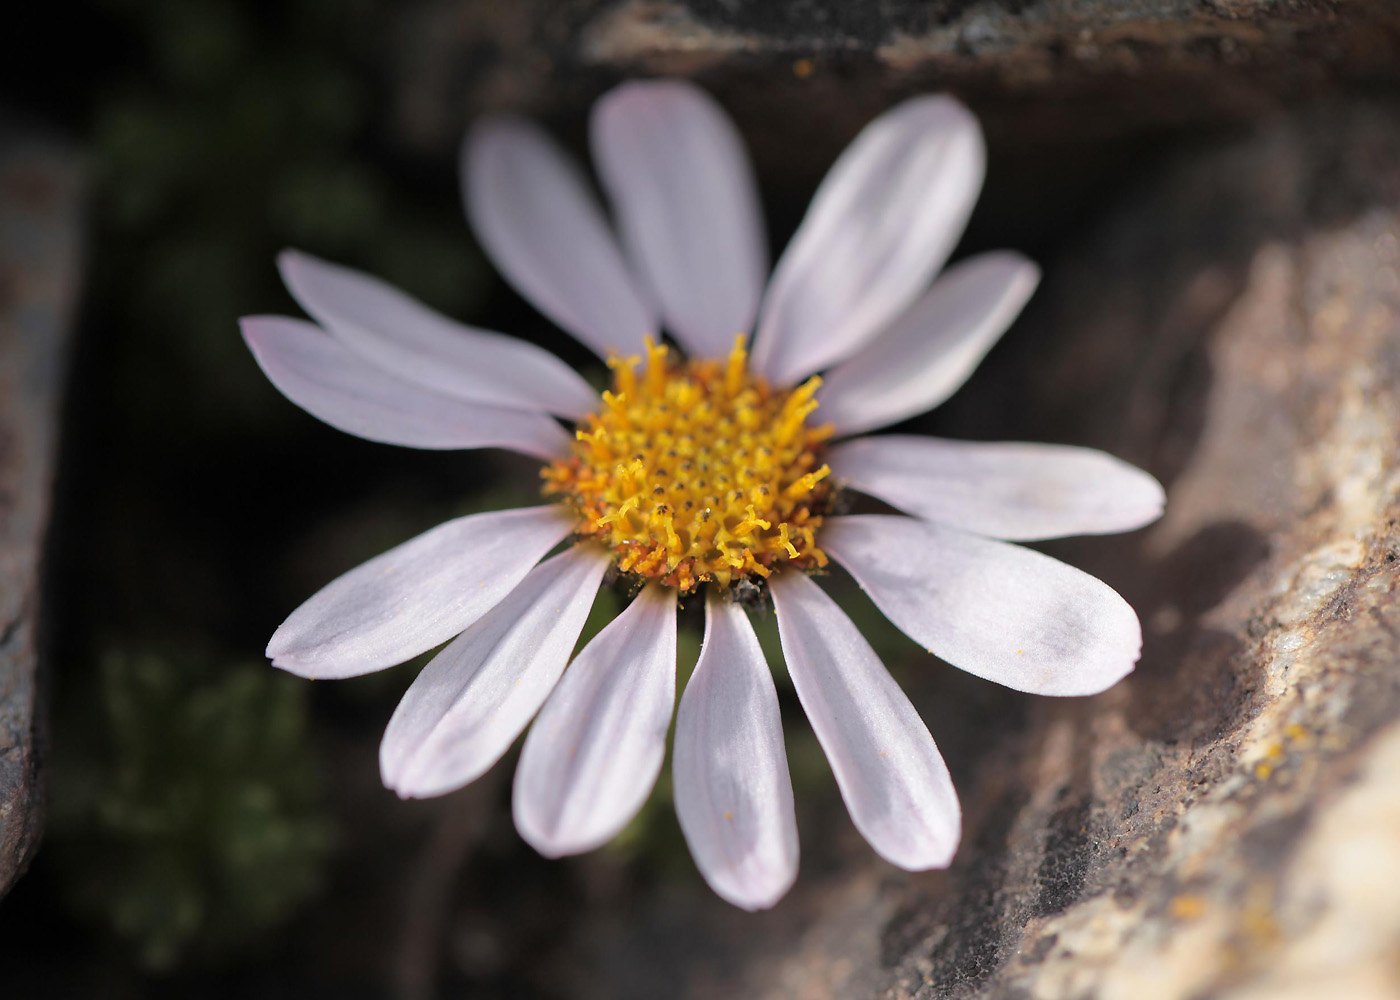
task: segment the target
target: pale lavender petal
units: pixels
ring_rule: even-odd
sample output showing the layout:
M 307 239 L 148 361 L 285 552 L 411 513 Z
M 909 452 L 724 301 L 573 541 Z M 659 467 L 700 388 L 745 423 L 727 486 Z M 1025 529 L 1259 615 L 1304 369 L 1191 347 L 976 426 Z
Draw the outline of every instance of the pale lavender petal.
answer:
M 611 558 L 603 549 L 581 544 L 536 566 L 513 591 L 440 652 L 419 674 L 400 702 L 384 734 L 379 756 L 384 784 L 403 797 L 428 797 L 447 793 L 476 779 L 499 760 L 544 702 L 561 675 L 577 641 Z
M 939 405 L 959 388 L 1019 313 L 1039 282 L 1039 270 L 1033 262 L 1011 252 L 993 252 L 974 257 L 943 274 L 920 300 L 858 354 L 826 373 L 819 395 L 821 421 L 833 423 L 839 435 L 848 435 L 897 422 Z
M 549 461 L 568 453 L 570 440 L 558 423 L 544 414 L 471 403 L 446 396 L 383 371 L 310 322 L 281 317 L 244 317 L 240 323 L 244 338 L 268 379 L 292 402 L 337 429 L 377 442 L 428 449 L 506 448 Z
M 572 530 L 576 520 L 563 506 L 546 506 L 480 513 L 448 521 L 376 557 L 337 578 L 300 606 L 275 632 L 266 649 L 275 666 L 311 679 L 338 679 L 376 671 L 407 660 L 459 634 L 509 594 L 537 562 Z
M 477 123 L 464 145 L 462 161 L 463 183 L 468 214 L 480 242 L 502 274 L 545 315 L 601 356 L 641 354 L 644 335 L 657 333 L 656 315 L 639 291 L 600 208 L 578 166 L 538 128 L 521 118 L 501 117 Z
M 553 857 L 581 853 L 600 846 L 621 831 L 645 802 L 662 766 L 675 694 L 676 649 L 675 590 L 652 583 L 615 619 L 599 633 L 570 665 L 527 735 L 515 776 L 513 798 L 514 821 L 522 837 L 543 855 Z
M 826 456 L 836 480 L 916 516 L 973 533 L 1006 540 L 1023 541 L 1134 530 L 1156 520 L 1163 511 L 1164 493 L 1159 483 L 1147 473 L 1102 451 L 1062 445 L 1006 442 L 990 443 L 957 441 L 918 436 L 891 435 L 856 439 L 834 446 Z
M 736 335 L 750 333 L 768 271 L 767 248 L 755 181 L 743 143 L 727 116 L 710 97 L 691 84 L 676 80 L 628 81 L 596 102 L 590 124 L 594 161 L 615 209 L 623 239 L 631 257 L 659 301 L 667 328 L 692 357 L 725 357 L 732 349 Z
M 981 187 L 985 162 L 984 142 L 976 119 L 960 104 L 947 96 L 925 96 L 906 101 L 870 123 L 838 160 L 821 185 L 801 226 L 779 261 L 761 309 L 753 356 L 755 368 L 779 384 L 788 384 L 855 353 L 912 304 L 945 261 L 959 239 Z
M 876 515 L 832 518 L 823 525 L 820 545 L 849 571 L 891 622 L 935 655 L 968 672 L 1021 691 L 1054 696 L 1091 695 L 1107 689 L 1131 671 L 1141 652 L 1141 628 L 1135 612 L 1114 590 L 1092 576 L 1038 552 L 907 517 Z
M 882 858 L 904 869 L 917 871 L 948 866 L 960 841 L 961 815 L 957 796 L 946 766 L 924 722 L 850 619 L 814 582 L 800 572 L 775 573 L 771 585 L 785 660 L 797 694 L 829 762 L 855 826 Z
M 778 701 L 771 675 L 745 611 L 711 593 L 707 600 L 706 632 L 699 660 L 681 699 L 676 720 L 673 766 L 674 800 L 680 823 L 697 866 L 713 890 L 730 903 L 750 911 L 770 908 L 785 894 L 798 875 L 798 842 L 793 796 L 785 752 Z
M 278 264 L 285 283 L 300 305 L 335 337 L 384 370 L 406 380 L 467 401 L 546 412 L 576 420 L 598 408 L 599 396 L 579 374 L 551 353 L 519 339 L 462 325 L 431 309 L 378 278 L 289 249 L 278 256 Z

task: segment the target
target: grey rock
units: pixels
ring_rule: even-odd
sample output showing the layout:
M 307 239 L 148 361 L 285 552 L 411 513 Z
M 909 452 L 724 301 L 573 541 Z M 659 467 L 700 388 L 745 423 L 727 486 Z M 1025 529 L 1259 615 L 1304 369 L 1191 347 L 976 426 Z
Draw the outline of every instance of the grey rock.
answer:
M 42 822 L 42 717 L 38 678 L 41 557 L 49 514 L 58 436 L 59 405 L 80 261 L 79 170 L 72 152 L 0 123 L 0 896 L 22 873 L 36 845 Z
M 572 123 L 603 88 L 624 75 L 675 75 L 696 78 L 741 115 L 748 132 L 769 131 L 788 160 L 819 160 L 829 152 L 814 136 L 845 137 L 898 96 L 922 90 L 952 90 L 989 118 L 992 131 L 1032 150 L 1036 143 L 1122 139 L 1190 127 L 1245 121 L 1305 98 L 1400 79 L 1400 5 L 1391 0 L 1345 4 L 1264 0 L 889 0 L 877 4 L 822 0 L 527 0 L 507 5 L 463 0 L 420 0 L 404 15 L 387 65 L 395 94 L 394 124 L 402 140 L 439 153 L 454 149 L 468 120 L 487 110 L 522 110 Z

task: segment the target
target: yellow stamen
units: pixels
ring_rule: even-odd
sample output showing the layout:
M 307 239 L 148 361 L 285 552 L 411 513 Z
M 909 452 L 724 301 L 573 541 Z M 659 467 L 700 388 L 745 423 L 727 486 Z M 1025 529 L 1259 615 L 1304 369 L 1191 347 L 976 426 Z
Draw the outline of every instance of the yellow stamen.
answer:
M 607 361 L 609 368 L 613 371 L 616 391 L 618 395 L 630 395 L 635 391 L 636 385 L 635 367 L 641 362 L 641 357 L 634 355 L 623 358 L 612 357 Z
M 830 472 L 830 467 L 824 464 L 818 469 L 801 477 L 786 488 L 785 495 L 796 498 L 809 494 L 813 491 L 817 483 L 826 478 Z
M 726 363 L 725 376 L 725 393 L 731 397 L 736 396 L 745 381 L 747 353 L 744 342 L 744 335 L 740 334 L 735 337 L 735 342 Z
M 798 558 L 798 551 L 792 544 L 789 535 L 789 527 L 786 523 L 780 524 L 780 532 L 779 543 L 787 552 L 789 558 L 794 559 Z

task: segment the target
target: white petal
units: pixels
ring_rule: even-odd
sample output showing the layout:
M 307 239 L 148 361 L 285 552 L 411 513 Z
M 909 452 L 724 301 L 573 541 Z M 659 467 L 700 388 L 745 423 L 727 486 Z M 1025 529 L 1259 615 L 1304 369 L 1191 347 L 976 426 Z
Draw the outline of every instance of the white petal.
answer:
M 761 310 L 753 357 L 755 368 L 779 384 L 788 384 L 853 354 L 913 302 L 947 258 L 960 237 L 981 186 L 985 162 L 984 142 L 976 119 L 959 103 L 943 95 L 910 99 L 871 122 L 840 157 L 819 188 L 805 218 L 779 262 Z
M 768 271 L 767 249 L 756 186 L 748 156 L 731 121 L 712 99 L 691 84 L 676 80 L 631 81 L 616 87 L 595 104 L 591 124 L 593 154 L 597 169 L 614 206 L 625 245 L 661 305 L 667 328 L 693 357 L 725 357 L 732 348 L 736 335 L 750 332 Z
M 988 443 L 946 440 L 920 436 L 892 435 L 857 439 L 837 445 L 826 454 L 836 480 L 922 518 L 988 537 L 1021 541 L 1131 531 L 1155 520 L 1163 513 L 1164 495 L 1161 485 L 1147 473 L 1102 451 L 1062 445 L 1006 442 Z
M 567 670 L 527 735 L 515 776 L 512 807 L 518 832 L 541 854 L 554 858 L 597 848 L 620 832 L 643 805 L 661 769 L 675 694 L 676 647 L 675 590 L 652 583 L 589 643 Z
M 403 797 L 431 797 L 457 789 L 479 777 L 498 761 L 541 706 L 563 672 L 585 622 L 610 557 L 602 548 L 581 544 L 536 566 L 512 592 L 433 658 L 410 686 L 390 721 L 381 744 L 380 759 L 383 783 Z
M 302 307 L 333 335 L 387 372 L 453 397 L 475 402 L 552 413 L 575 420 L 597 409 L 598 396 L 581 376 L 551 353 L 519 339 L 468 327 L 453 321 L 375 277 L 289 249 L 278 256 L 278 265 L 287 287 Z
M 775 904 L 792 885 L 798 871 L 798 843 L 794 805 L 775 686 L 747 615 L 739 606 L 724 601 L 711 593 L 707 600 L 706 632 L 700 658 L 683 694 L 677 714 L 673 763 L 674 800 L 680 823 L 699 870 L 716 893 L 729 902 L 747 910 L 763 910 Z
M 774 575 L 771 586 L 785 660 L 797 694 L 827 757 L 854 824 L 880 856 L 907 871 L 946 867 L 954 856 L 960 839 L 961 819 L 959 803 L 949 773 L 924 722 L 852 622 L 818 586 L 801 573 L 787 572 Z
M 372 441 L 426 449 L 509 448 L 547 461 L 567 453 L 570 440 L 558 423 L 546 415 L 461 401 L 386 373 L 313 324 L 285 317 L 245 317 L 239 322 L 245 340 L 268 379 L 292 402 L 335 428 Z
M 961 386 L 1019 313 L 1039 282 L 1039 270 L 1033 262 L 1011 252 L 994 252 L 971 258 L 942 275 L 922 298 L 865 349 L 826 374 L 819 395 L 821 421 L 833 423 L 838 434 L 847 435 L 894 423 L 939 405 Z
M 300 606 L 275 632 L 266 649 L 275 666 L 312 679 L 338 679 L 375 671 L 404 661 L 439 644 L 462 631 L 509 594 L 541 557 L 568 534 L 575 521 L 562 506 L 547 506 L 481 513 L 448 521 L 376 557 L 337 578 Z
M 1066 696 L 1095 694 L 1111 686 L 1132 670 L 1141 650 L 1141 629 L 1135 612 L 1114 590 L 1090 575 L 1033 550 L 960 532 L 952 528 L 899 516 L 860 516 L 828 519 L 819 539 L 827 553 L 846 567 L 890 621 L 933 654 L 966 671 L 1018 690 L 1045 695 Z
M 505 116 L 478 123 L 468 136 L 461 159 L 467 211 L 479 241 L 503 275 L 544 314 L 602 356 L 641 354 L 644 336 L 658 330 L 654 312 L 639 293 L 615 239 L 579 168 L 542 131 L 523 119 Z

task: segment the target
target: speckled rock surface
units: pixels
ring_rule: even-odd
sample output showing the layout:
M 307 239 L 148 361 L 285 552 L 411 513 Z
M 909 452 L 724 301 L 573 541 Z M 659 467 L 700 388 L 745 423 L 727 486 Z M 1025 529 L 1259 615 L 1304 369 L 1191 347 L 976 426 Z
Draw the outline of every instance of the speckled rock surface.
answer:
M 936 417 L 939 432 L 1074 441 L 1107 448 L 1154 471 L 1169 488 L 1168 515 L 1137 536 L 1059 543 L 1049 548 L 1117 585 L 1143 615 L 1146 655 L 1131 678 L 1096 699 L 1046 700 L 1001 691 L 914 658 L 895 666 L 948 756 L 966 808 L 964 847 L 949 872 L 907 876 L 875 861 L 854 836 L 823 849 L 824 827 L 804 819 L 804 877 L 778 911 L 754 918 L 672 901 L 600 926 L 585 951 L 606 956 L 592 996 L 746 997 L 1094 1000 L 1281 1000 L 1326 997 L 1379 1000 L 1400 994 L 1400 605 L 1400 119 L 1394 107 L 1346 107 L 1276 125 L 1222 148 L 1182 155 L 1046 277 L 1045 294 L 977 378 Z
M 36 674 L 39 646 L 40 560 L 50 508 L 50 492 L 56 457 L 60 392 L 79 262 L 78 174 L 72 154 L 0 125 L 0 896 L 22 872 L 36 845 L 42 818 L 42 787 L 40 781 L 42 714 Z
M 621 75 L 681 75 L 698 79 L 745 119 L 750 132 L 772 132 L 775 147 L 787 141 L 788 158 L 823 157 L 808 144 L 823 133 L 842 138 L 899 95 L 921 89 L 952 90 L 990 118 L 990 127 L 1026 143 L 1055 139 L 1123 141 L 1166 129 L 1240 121 L 1324 92 L 1400 78 L 1400 5 L 1391 0 L 1336 2 L 1325 0 L 887 0 L 878 4 L 825 0 L 536 0 L 501 5 L 457 0 L 415 0 L 406 10 L 388 68 L 397 82 L 393 119 L 400 137 L 421 148 L 454 149 L 467 121 L 484 110 L 525 110 L 571 122 L 602 88 Z
M 982 799 L 983 816 L 1005 816 L 1007 825 L 948 887 L 954 896 L 979 871 L 992 890 L 987 923 L 972 927 L 949 902 L 906 902 L 924 929 L 907 937 L 889 971 L 889 995 L 1075 998 L 1393 997 L 1400 994 L 1400 900 L 1389 888 L 1400 861 L 1400 772 L 1393 767 L 1400 739 L 1400 297 L 1400 130 L 1393 106 L 1310 115 L 1235 146 L 1186 160 L 1152 187 L 1057 277 L 1055 302 L 1040 318 L 1066 339 L 1042 350 L 1037 403 L 1087 440 L 1143 461 L 1170 485 L 1168 515 L 1143 536 L 1135 578 L 1117 577 L 1146 621 L 1146 657 L 1131 681 L 1093 702 L 1040 706 L 1024 746 L 986 763 L 988 787 L 1001 780 L 1005 791 Z M 959 942 L 982 940 L 984 962 L 958 962 Z M 1102 401 L 1102 410 L 1084 410 L 1078 391 Z

